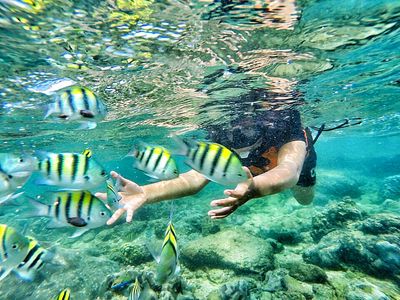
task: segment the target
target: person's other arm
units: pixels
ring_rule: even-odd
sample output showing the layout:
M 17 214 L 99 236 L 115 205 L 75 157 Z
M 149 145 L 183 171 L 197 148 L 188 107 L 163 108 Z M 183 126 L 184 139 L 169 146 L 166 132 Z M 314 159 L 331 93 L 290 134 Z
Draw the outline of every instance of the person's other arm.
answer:
M 224 218 L 234 212 L 237 208 L 251 199 L 261 197 L 278 193 L 286 189 L 293 187 L 298 181 L 306 154 L 306 146 L 304 141 L 292 141 L 282 146 L 278 153 L 278 163 L 276 167 L 269 171 L 260 175 L 253 177 L 248 169 L 245 168 L 249 179 L 245 182 L 238 184 L 234 190 L 225 190 L 224 192 L 227 198 L 212 201 L 210 206 L 221 207 L 209 211 L 208 213 L 211 218 L 215 219 Z
M 125 212 L 127 213 L 126 220 L 127 222 L 131 222 L 134 214 L 139 208 L 145 204 L 159 202 L 165 200 L 175 199 L 194 194 L 201 190 L 208 182 L 206 178 L 195 170 L 191 170 L 172 180 L 162 181 L 144 186 L 140 186 L 134 182 L 127 179 L 115 172 L 111 172 L 111 176 L 121 181 L 121 190 L 120 194 L 122 198 L 119 202 L 121 206 L 107 222 L 108 226 L 112 224 L 120 218 Z M 108 199 L 106 193 L 96 193 L 96 196 L 104 200 Z

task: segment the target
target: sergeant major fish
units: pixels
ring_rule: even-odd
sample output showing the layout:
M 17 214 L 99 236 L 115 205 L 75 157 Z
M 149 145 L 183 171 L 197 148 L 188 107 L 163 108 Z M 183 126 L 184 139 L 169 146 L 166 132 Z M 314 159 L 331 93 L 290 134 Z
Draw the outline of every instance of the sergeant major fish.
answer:
M 161 180 L 167 180 L 175 178 L 179 176 L 179 173 L 176 164 L 169 151 L 163 147 L 157 146 L 151 146 L 141 142 L 140 141 L 128 155 L 129 156 L 133 156 L 136 160 L 134 165 L 137 169 L 141 170 L 151 177 Z
M 82 154 L 74 153 L 58 153 L 37 152 L 38 166 L 39 171 L 41 172 L 42 178 L 36 182 L 37 184 L 50 185 L 56 185 L 64 188 L 77 189 L 89 189 L 97 186 L 104 182 L 107 177 L 107 173 L 104 169 L 92 156 L 92 152 L 87 149 Z
M 5 224 L 0 224 L 0 281 L 6 277 L 10 272 L 23 262 L 29 250 L 29 241 L 26 237 L 19 233 L 13 228 Z
M 69 227 L 67 226 L 78 227 L 77 231 L 71 236 L 73 238 L 81 235 L 91 229 L 100 227 L 106 224 L 106 222 L 111 216 L 111 212 L 102 201 L 93 195 L 88 191 L 63 191 L 59 192 L 55 192 L 51 194 L 51 204 L 48 205 L 30 198 L 31 204 L 37 209 L 27 215 L 30 216 L 42 216 L 51 218 L 48 228 Z
M 18 274 L 18 276 L 25 280 L 30 281 L 34 280 L 36 276 L 38 271 L 42 268 L 45 262 L 49 262 L 53 257 L 53 253 L 50 252 L 39 244 L 37 240 L 32 237 L 28 236 L 27 237 L 29 240 L 29 249 L 27 254 L 23 261 L 14 271 Z
M 224 146 L 216 143 L 181 140 L 180 143 L 183 147 L 183 153 L 186 158 L 186 163 L 192 168 L 202 174 L 208 179 L 217 183 L 224 185 L 235 185 L 248 179 L 247 177 L 240 160 L 236 153 L 233 152 Z
M 88 88 L 74 85 L 61 90 L 56 93 L 56 97 L 54 102 L 48 105 L 47 112 L 45 116 L 45 119 L 50 116 L 55 115 L 60 119 L 71 120 L 86 120 L 87 129 L 92 129 L 96 127 L 97 123 L 89 120 L 93 119 L 102 119 L 106 114 L 106 107 L 104 103 L 90 90 Z
M 39 245 L 37 240 L 32 237 L 28 236 L 29 242 L 29 246 L 28 251 L 26 256 L 20 264 L 15 268 L 13 270 L 19 277 L 25 280 L 30 281 L 34 280 L 38 271 L 42 268 L 45 262 L 50 261 L 53 256 L 54 255 Z M 2 273 L 2 269 L 0 267 L 0 274 Z

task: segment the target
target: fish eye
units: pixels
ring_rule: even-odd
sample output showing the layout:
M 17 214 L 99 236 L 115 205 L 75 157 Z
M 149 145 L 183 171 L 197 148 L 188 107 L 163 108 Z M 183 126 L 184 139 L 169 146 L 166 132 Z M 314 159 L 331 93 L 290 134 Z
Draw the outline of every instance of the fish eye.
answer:
M 12 247 L 13 249 L 17 249 L 18 247 L 18 245 L 17 244 L 13 244 Z
M 8 175 L 8 178 L 11 179 L 14 177 L 12 175 Z
M 84 178 L 86 181 L 89 181 L 90 177 L 87 175 L 85 175 Z
M 176 170 L 175 169 L 173 173 L 175 174 L 178 174 L 178 171 Z
M 103 212 L 100 212 L 101 217 L 102 216 L 105 216 L 105 212 L 101 211 Z
M 106 171 L 104 170 L 101 171 L 101 176 L 105 176 L 106 175 Z
M 238 176 L 242 177 L 243 175 L 244 174 L 240 174 L 239 172 Z
M 25 159 L 21 158 L 19 160 L 20 163 L 24 162 L 24 160 Z

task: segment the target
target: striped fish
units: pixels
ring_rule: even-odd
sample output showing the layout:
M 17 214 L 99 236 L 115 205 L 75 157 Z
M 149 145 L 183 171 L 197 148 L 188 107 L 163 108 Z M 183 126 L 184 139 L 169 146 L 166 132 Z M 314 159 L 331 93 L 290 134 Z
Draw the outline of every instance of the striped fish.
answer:
M 216 143 L 181 140 L 180 144 L 183 144 L 184 150 L 184 154 L 186 157 L 186 162 L 189 166 L 203 175 L 210 180 L 223 185 L 230 185 L 237 184 L 246 180 L 247 180 L 247 177 L 240 160 L 236 153 L 233 152 L 224 146 Z
M 170 278 L 177 274 L 179 271 L 177 242 L 175 230 L 171 219 L 166 230 L 164 239 L 159 257 L 155 257 L 157 264 L 156 275 L 156 279 L 158 283 L 162 284 L 166 282 Z
M 18 266 L 14 271 L 23 279 L 29 281 L 34 280 L 38 271 L 43 267 L 44 263 L 50 260 L 53 255 L 47 250 L 40 245 L 37 240 L 32 237 L 28 236 L 29 242 L 29 249 L 27 254 L 23 261 Z
M 137 277 L 136 278 L 134 284 L 132 287 L 131 291 L 129 295 L 128 300 L 139 300 L 141 293 L 141 289 L 139 281 Z
M 161 180 L 167 180 L 175 178 L 179 176 L 179 172 L 177 168 L 176 164 L 169 151 L 163 147 L 157 146 L 151 146 L 141 142 L 140 141 L 128 155 L 136 158 L 134 166 L 138 169 L 143 171 L 149 176 Z
M 35 207 L 36 211 L 34 211 L 28 216 L 42 216 L 51 218 L 51 221 L 48 225 L 49 228 L 67 227 L 78 227 L 77 231 L 70 237 L 77 237 L 91 229 L 100 227 L 106 224 L 106 222 L 111 216 L 111 211 L 107 208 L 103 202 L 88 191 L 61 191 L 57 192 L 51 193 L 51 204 L 49 205 L 40 202 L 33 199 L 29 199 L 30 203 Z
M 29 250 L 29 241 L 26 237 L 19 233 L 13 228 L 5 224 L 0 224 L 0 281 L 6 277 L 14 268 L 18 267 L 25 258 Z
M 40 180 L 36 181 L 37 184 L 48 185 L 56 185 L 64 188 L 75 189 L 89 189 L 97 186 L 106 181 L 107 173 L 104 169 L 92 156 L 92 152 L 87 149 L 82 154 L 74 153 L 58 153 L 36 152 L 38 168 L 42 176 Z
M 106 114 L 106 106 L 92 91 L 85 87 L 74 85 L 58 91 L 54 102 L 48 105 L 47 111 L 45 117 L 45 119 L 50 116 L 55 115 L 60 119 L 69 120 L 98 120 L 103 119 Z M 89 122 L 90 126 L 96 127 L 96 122 Z
M 107 182 L 107 203 L 110 209 L 114 211 L 122 207 L 119 203 L 122 197 L 118 192 L 121 184 L 120 183 L 120 179 L 118 178 L 116 182 L 116 184 L 114 184 L 113 179 L 109 178 L 106 182 Z
M 54 300 L 69 300 L 70 298 L 70 289 L 67 288 L 63 290 L 54 298 L 52 299 Z

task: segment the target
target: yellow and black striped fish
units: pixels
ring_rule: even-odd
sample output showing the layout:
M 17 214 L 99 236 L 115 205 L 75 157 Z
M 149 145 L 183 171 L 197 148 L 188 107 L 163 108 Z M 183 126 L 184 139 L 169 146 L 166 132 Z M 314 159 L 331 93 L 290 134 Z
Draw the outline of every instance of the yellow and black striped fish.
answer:
M 106 113 L 106 107 L 102 101 L 90 90 L 88 88 L 74 85 L 57 92 L 55 101 L 49 105 L 45 117 L 46 118 L 52 115 L 57 115 L 58 118 L 62 119 L 75 120 L 85 118 L 93 119 L 94 118 L 103 118 Z
M 216 143 L 192 141 L 182 140 L 185 148 L 184 153 L 186 157 L 186 162 L 190 167 L 204 175 L 208 179 L 223 185 L 237 184 L 246 180 L 247 178 L 240 160 L 236 153 L 233 152 L 224 146 Z
M 146 173 L 150 177 L 162 180 L 167 180 L 175 178 L 179 176 L 179 172 L 176 165 L 175 161 L 172 157 L 170 152 L 166 149 L 162 147 L 158 146 L 151 146 L 141 142 L 140 141 L 128 155 L 136 158 L 134 166 L 140 170 Z
M 66 188 L 75 189 L 89 189 L 97 186 L 106 181 L 107 173 L 104 169 L 92 156 L 92 152 L 87 149 L 82 154 L 76 153 L 59 153 L 37 152 L 36 153 L 39 171 L 41 172 L 42 178 L 36 181 L 37 184 L 50 185 L 55 185 Z
M 63 290 L 54 298 L 51 300 L 69 300 L 70 298 L 70 290 L 71 289 L 67 288 Z
M 17 269 L 14 270 L 22 279 L 30 281 L 34 280 L 37 273 L 43 266 L 45 262 L 49 261 L 53 255 L 47 250 L 40 245 L 37 240 L 32 237 L 28 236 L 29 242 L 29 249 L 27 254 L 23 261 L 18 265 Z
M 139 281 L 137 277 L 136 278 L 136 279 L 129 295 L 128 300 L 139 300 L 141 293 L 141 289 Z
M 156 276 L 156 280 L 161 284 L 165 282 L 170 278 L 177 274 L 179 271 L 178 255 L 177 240 L 175 230 L 172 221 L 170 221 L 167 227 L 159 258 L 156 258 L 157 263 Z
M 0 281 L 6 277 L 11 271 L 23 262 L 28 252 L 29 248 L 29 241 L 26 237 L 19 233 L 13 228 L 5 224 L 0 224 Z
M 37 209 L 29 215 L 34 216 L 42 216 L 51 218 L 51 221 L 48 226 L 50 228 L 64 227 L 68 226 L 79 227 L 73 237 L 79 236 L 88 230 L 93 228 L 97 228 L 105 225 L 107 220 L 111 217 L 111 211 L 107 208 L 103 202 L 88 191 L 63 191 L 52 193 L 50 206 L 35 200 L 30 199 L 31 204 Z
M 114 211 L 122 207 L 119 203 L 122 197 L 118 192 L 121 184 L 119 177 L 116 181 L 116 184 L 114 184 L 113 180 L 114 179 L 110 178 L 106 180 L 107 186 L 107 203 L 110 209 Z

